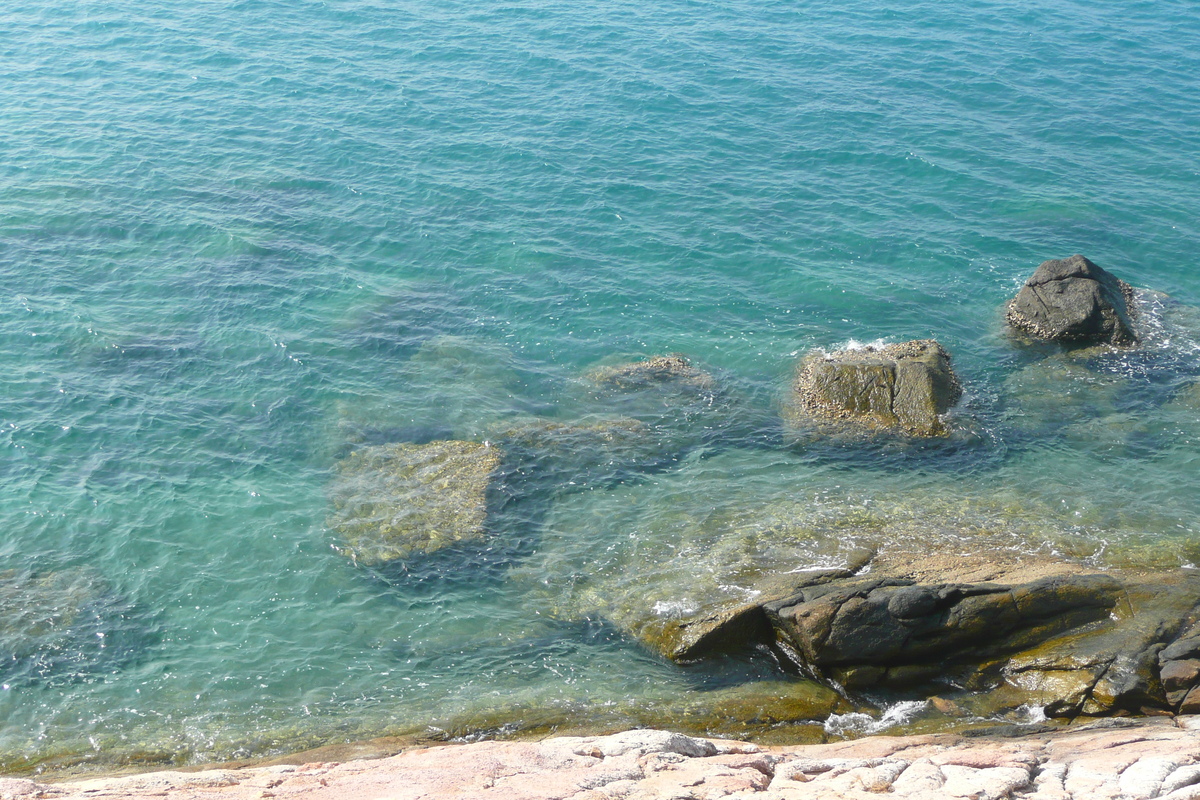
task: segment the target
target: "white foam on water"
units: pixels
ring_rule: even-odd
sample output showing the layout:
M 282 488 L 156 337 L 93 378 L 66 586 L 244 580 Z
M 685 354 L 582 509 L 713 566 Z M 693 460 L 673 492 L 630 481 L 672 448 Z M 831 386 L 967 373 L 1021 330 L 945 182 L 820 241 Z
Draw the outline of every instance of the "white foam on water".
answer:
M 824 723 L 824 732 L 834 735 L 844 735 L 855 733 L 868 735 L 878 733 L 893 727 L 906 724 L 928 706 L 928 701 L 902 701 L 884 709 L 883 716 L 876 718 L 867 713 L 857 712 L 842 714 L 832 714 Z
M 656 601 L 652 608 L 652 613 L 656 616 L 671 619 L 679 619 L 697 613 L 701 607 L 695 601 L 684 599 L 667 601 Z
M 870 350 L 879 349 L 887 346 L 890 344 L 885 338 L 878 338 L 869 342 L 863 342 L 852 338 L 841 344 L 834 347 L 834 351 L 845 350 L 850 350 L 854 351 L 861 350 Z

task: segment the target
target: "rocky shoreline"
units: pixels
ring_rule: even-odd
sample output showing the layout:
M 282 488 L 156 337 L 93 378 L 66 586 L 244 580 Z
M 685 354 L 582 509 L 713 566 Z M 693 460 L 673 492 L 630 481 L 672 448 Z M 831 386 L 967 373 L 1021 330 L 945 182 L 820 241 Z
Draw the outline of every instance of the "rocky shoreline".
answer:
M 943 730 L 1048 717 L 1059 721 L 1200 713 L 1200 573 L 1190 552 L 1155 540 L 1153 556 L 1119 565 L 1094 553 L 1072 552 L 1028 497 L 972 499 L 942 485 L 940 495 L 904 485 L 901 503 L 813 512 L 800 496 L 739 494 L 724 459 L 749 446 L 820 455 L 823 448 L 886 449 L 934 468 L 954 449 L 988 449 L 970 434 L 970 409 L 956 409 L 971 386 L 954 371 L 951 354 L 933 339 L 812 350 L 796 365 L 786 399 L 767 422 L 715 375 L 677 354 L 600 364 L 580 374 L 566 391 L 579 393 L 574 416 L 499 415 L 430 439 L 356 428 L 329 484 L 329 529 L 339 537 L 336 549 L 376 579 L 404 585 L 415 575 L 453 575 L 481 551 L 556 624 L 595 624 L 685 671 L 747 667 L 741 680 L 716 681 L 683 699 L 639 699 L 636 709 L 574 707 L 527 720 L 521 707 L 499 707 L 433 727 L 443 738 L 643 728 L 668 723 L 691 734 L 790 743 L 820 741 L 834 717 L 874 718 L 900 702 L 928 709 L 915 730 Z M 1011 377 L 1014 427 L 1030 434 L 1089 436 L 1093 404 L 1118 417 L 1122 383 L 1090 362 L 1137 351 L 1135 290 L 1081 256 L 1042 264 L 1005 310 L 1012 337 L 1037 340 L 1030 363 Z M 30 681 L 54 674 L 41 651 L 64 651 L 72 663 L 104 666 L 126 649 L 92 643 L 89 610 L 124 607 L 105 597 L 101 583 L 64 574 L 0 574 L 0 592 L 23 610 L 10 626 L 14 661 Z M 642 517 L 622 517 L 634 503 L 615 489 L 652 475 L 679 474 L 703 459 L 711 504 L 696 516 L 665 514 L 634 538 Z M 595 489 L 611 489 L 620 538 L 575 528 L 571 500 Z M 463 364 L 471 349 L 453 337 L 427 341 L 413 358 L 419 366 L 448 365 L 475 381 L 484 379 Z M 1193 419 L 1195 381 L 1172 398 Z M 169 753 L 159 763 L 186 763 Z
M 1125 720 L 1112 719 L 1057 729 L 1036 725 L 1020 736 L 970 736 L 947 734 L 868 738 L 821 745 L 762 747 L 750 743 L 696 738 L 661 730 L 633 730 L 601 737 L 556 737 L 537 742 L 485 742 L 414 749 L 387 758 L 342 762 L 322 760 L 319 753 L 302 754 L 286 763 L 237 769 L 219 767 L 189 772 L 165 772 L 48 784 L 28 780 L 0 779 L 0 800 L 165 797 L 173 800 L 287 798 L 305 800 L 494 798 L 508 800 L 714 800 L 718 798 L 759 798 L 763 800 L 866 800 L 883 794 L 907 798 L 993 800 L 1192 800 L 1200 797 L 1200 718 L 1184 716 Z

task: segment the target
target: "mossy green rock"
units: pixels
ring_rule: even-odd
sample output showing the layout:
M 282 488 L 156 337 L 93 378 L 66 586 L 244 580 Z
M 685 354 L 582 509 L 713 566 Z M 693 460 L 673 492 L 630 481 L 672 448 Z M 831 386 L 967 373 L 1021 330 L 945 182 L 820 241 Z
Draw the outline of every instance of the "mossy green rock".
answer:
M 827 353 L 823 351 L 810 354 L 800 364 L 793 385 L 793 396 L 784 413 L 793 425 L 803 425 L 808 420 L 842 423 L 870 429 L 900 431 L 913 436 L 935 436 L 947 434 L 947 430 L 941 418 L 961 397 L 961 385 L 950 364 L 950 355 L 934 340 L 917 340 L 881 347 L 870 346 Z
M 720 732 L 727 735 L 766 726 L 807 721 L 824 721 L 830 714 L 851 710 L 851 705 L 835 691 L 819 683 L 808 680 L 759 681 L 713 691 L 697 693 L 670 706 L 671 715 L 665 718 L 678 719 L 680 725 L 702 732 Z
M 1011 658 L 1003 667 L 1004 681 L 1027 692 L 1030 700 L 1044 706 L 1048 716 L 1104 715 L 1119 712 L 1139 712 L 1146 708 L 1168 708 L 1168 700 L 1160 672 L 1165 663 L 1159 656 L 1163 652 L 1187 650 L 1176 641 L 1182 630 L 1195 617 L 1200 598 L 1200 580 L 1180 572 L 1151 575 L 1148 580 L 1127 583 L 1121 597 L 1110 618 L 1050 639 Z
M 832 714 L 854 710 L 853 706 L 834 690 L 810 680 L 784 679 L 758 681 L 703 691 L 672 691 L 669 686 L 647 697 L 612 703 L 572 703 L 519 702 L 485 706 L 451 713 L 435 721 L 441 738 L 451 739 L 485 735 L 498 738 L 525 738 L 557 734 L 591 735 L 634 728 L 660 728 L 669 723 L 673 730 L 695 735 L 766 741 L 777 738 L 784 743 L 823 741 L 822 723 Z
M 501 451 L 490 444 L 449 440 L 419 445 L 402 443 L 362 448 L 339 462 L 330 492 L 333 511 L 328 524 L 344 539 L 343 551 L 360 563 L 373 565 L 435 551 L 451 545 L 485 538 L 489 491 L 496 479 L 501 462 Z

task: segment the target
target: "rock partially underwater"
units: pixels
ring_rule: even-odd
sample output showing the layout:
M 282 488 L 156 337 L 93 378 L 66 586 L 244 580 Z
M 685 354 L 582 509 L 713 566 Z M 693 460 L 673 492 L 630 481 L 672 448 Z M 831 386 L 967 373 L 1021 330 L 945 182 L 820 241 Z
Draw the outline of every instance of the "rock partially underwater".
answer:
M 672 460 L 661 439 L 649 426 L 635 419 L 592 417 L 572 421 L 524 417 L 495 422 L 484 431 L 483 441 L 441 440 L 421 444 L 398 443 L 361 447 L 339 462 L 329 492 L 332 508 L 329 524 L 343 539 L 342 551 L 363 565 L 375 565 L 432 554 L 452 545 L 485 541 L 496 526 L 490 525 L 501 505 L 530 499 L 546 501 L 558 494 L 608 485 Z
M 1090 528 L 1070 509 L 1056 510 L 1018 489 L 998 487 L 975 497 L 963 496 L 939 476 L 878 476 L 867 498 L 821 490 L 839 477 L 833 468 L 781 466 L 776 476 L 751 455 L 733 452 L 689 460 L 677 470 L 616 491 L 565 496 L 550 512 L 537 552 L 510 571 L 510 578 L 525 585 L 540 614 L 567 620 L 603 620 L 658 655 L 701 671 L 773 658 L 779 669 L 817 678 L 867 703 L 880 696 L 921 701 L 940 696 L 967 716 L 1020 718 L 1023 708 L 1042 708 L 1051 716 L 1124 714 L 1200 703 L 1200 633 L 1183 634 L 1200 615 L 1200 574 L 1169 566 L 1181 562 L 1170 542 L 1157 545 L 1172 552 L 1166 560 L 1120 556 L 1130 530 Z M 1084 559 L 1097 560 L 1097 541 L 1107 540 L 1106 562 L 1130 564 L 1129 569 L 1100 572 Z M 1190 635 L 1192 644 L 1172 646 Z
M 129 600 L 118 593 L 98 574 L 86 568 L 71 568 L 42 574 L 21 570 L 0 571 L 0 682 L 5 684 L 58 682 L 83 678 L 117 668 L 136 658 L 152 641 L 154 626 L 142 616 Z
M 801 362 L 793 383 L 793 395 L 785 409 L 785 416 L 793 426 L 800 427 L 816 422 L 837 424 L 872 430 L 894 430 L 914 436 L 939 436 L 948 433 L 941 417 L 962 397 L 961 385 L 951 366 L 949 354 L 935 340 L 916 340 L 896 344 L 846 349 L 833 352 L 818 351 L 809 355 Z
M 1133 327 L 1133 288 L 1081 255 L 1075 255 L 1070 258 L 1043 262 L 1007 306 L 1006 319 L 1010 326 L 1036 339 L 1072 344 L 1095 344 L 1128 345 L 1136 343 L 1138 338 Z
M 716 389 L 716 382 L 710 374 L 696 367 L 684 356 L 676 354 L 654 356 L 644 360 L 611 365 L 601 365 L 588 371 L 586 378 L 597 386 L 624 391 L 635 390 L 656 385 L 670 385 L 675 387 L 710 393 Z
M 639 360 L 602 363 L 585 371 L 581 377 L 570 384 L 568 403 L 593 413 L 613 414 L 636 419 L 652 428 L 662 447 L 676 461 L 695 448 L 708 445 L 723 447 L 762 442 L 777 436 L 778 424 L 765 403 L 758 405 L 682 355 L 655 355 Z
M 611 491 L 582 493 L 560 498 L 548 514 L 536 554 L 512 569 L 510 579 L 522 582 L 544 613 L 568 620 L 602 618 L 668 658 L 688 660 L 713 647 L 701 617 L 730 614 L 749 625 L 759 624 L 754 617 L 737 617 L 738 609 L 826 570 L 855 570 L 875 551 L 996 550 L 1051 548 L 1084 556 L 1091 555 L 1075 517 L 1056 519 L 1054 510 L 1017 492 L 965 497 L 936 475 L 917 482 L 901 475 L 873 481 L 870 495 L 823 488 L 844 478 L 836 467 L 806 465 L 797 457 L 783 456 L 776 466 L 767 469 L 756 451 L 730 451 L 702 458 L 692 457 L 678 468 Z M 1055 529 L 1047 529 L 1046 519 L 1055 519 Z M 889 493 L 882 482 L 895 484 Z M 545 575 L 558 576 L 546 585 Z
M 654 468 L 673 461 L 674 455 L 657 431 L 645 423 L 636 419 L 592 416 L 573 420 L 542 418 L 519 418 L 495 423 L 487 429 L 487 440 L 501 449 L 504 471 L 511 491 L 523 496 L 541 490 L 556 492 L 579 490 L 610 484 L 641 470 Z
M 688 626 L 703 635 L 684 637 L 690 646 L 672 654 L 686 658 L 775 647 L 804 674 L 852 691 L 884 688 L 926 698 L 958 692 L 965 713 L 992 716 L 1038 706 L 1050 717 L 1189 711 L 1200 708 L 1200 577 L 1186 572 L 1125 576 L 1094 573 L 1065 563 L 1031 563 L 1015 570 L 998 565 L 1000 579 L 962 583 L 961 559 L 927 558 L 921 575 L 883 559 L 867 575 L 833 570 L 800 578 L 739 607 L 698 614 Z M 940 577 L 929 561 L 949 571 Z
M 338 464 L 330 492 L 333 511 L 328 524 L 343 538 L 345 553 L 361 564 L 374 565 L 434 552 L 452 545 L 485 539 L 490 497 L 502 463 L 499 449 L 486 443 L 449 440 L 418 445 L 401 443 L 360 448 Z

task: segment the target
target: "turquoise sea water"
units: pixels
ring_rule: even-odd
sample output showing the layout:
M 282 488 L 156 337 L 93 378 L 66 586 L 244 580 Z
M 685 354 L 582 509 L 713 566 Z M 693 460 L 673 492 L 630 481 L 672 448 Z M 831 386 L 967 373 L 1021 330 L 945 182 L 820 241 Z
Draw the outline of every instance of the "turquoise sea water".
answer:
M 31 2 L 0 13 L 0 571 L 107 585 L 83 621 L 11 661 L 0 696 L 0 763 L 13 770 L 53 759 L 169 757 L 179 762 L 255 755 L 400 731 L 488 732 L 498 713 L 511 723 L 635 719 L 624 711 L 778 673 L 754 659 L 681 669 L 657 657 L 605 621 L 609 603 L 634 596 L 667 611 L 738 589 L 722 581 L 738 558 L 764 568 L 838 562 L 845 542 L 874 535 L 1065 553 L 1099 563 L 1175 566 L 1200 560 L 1200 159 L 1200 14 L 1192 2 L 721 3 L 401 2 Z M 665 464 L 587 485 L 560 486 L 510 506 L 492 550 L 380 575 L 336 552 L 327 489 L 336 461 L 361 444 L 480 437 L 497 421 L 537 416 L 568 420 L 597 410 L 580 392 L 580 375 L 599 361 L 679 351 L 713 374 L 734 402 L 707 415 L 663 421 L 696 435 Z M 967 390 L 950 442 L 789 446 L 778 434 L 778 411 L 797 359 L 814 347 L 934 336 L 950 350 Z M 1145 290 L 1141 349 L 1077 360 L 1017 345 L 1003 333 L 1002 306 L 1040 261 L 1079 252 Z M 781 514 L 806 533 L 802 543 L 769 539 Z

